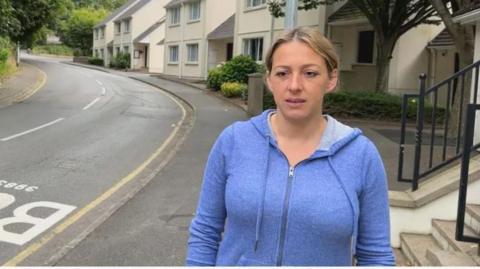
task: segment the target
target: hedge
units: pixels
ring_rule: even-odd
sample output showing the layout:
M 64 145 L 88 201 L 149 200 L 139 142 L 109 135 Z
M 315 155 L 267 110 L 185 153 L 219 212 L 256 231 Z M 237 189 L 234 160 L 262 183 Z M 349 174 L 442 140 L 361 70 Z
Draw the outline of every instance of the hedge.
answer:
M 323 112 L 332 116 L 342 118 L 356 118 L 380 120 L 401 120 L 402 97 L 384 93 L 380 93 L 361 91 L 353 92 L 341 91 L 326 94 L 324 98 Z M 416 114 L 417 106 L 416 102 L 412 101 L 408 104 L 407 115 L 407 119 L 412 120 L 416 120 Z M 275 108 L 275 104 L 273 98 L 267 90 L 264 99 L 264 109 Z M 430 122 L 433 108 L 429 102 L 426 102 L 425 115 L 426 122 Z M 445 115 L 445 109 L 437 107 L 436 118 L 438 122 L 443 122 Z

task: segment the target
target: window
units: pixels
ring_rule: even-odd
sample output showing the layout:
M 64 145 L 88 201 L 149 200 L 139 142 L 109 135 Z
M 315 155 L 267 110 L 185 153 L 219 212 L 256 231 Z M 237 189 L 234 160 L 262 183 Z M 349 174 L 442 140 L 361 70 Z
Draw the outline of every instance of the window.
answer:
M 200 19 L 200 1 L 195 1 L 197 2 L 190 3 L 189 6 L 189 20 L 191 21 L 195 21 Z
M 124 33 L 126 33 L 130 32 L 130 20 L 124 20 Z
M 121 54 L 120 53 L 120 47 L 116 47 L 116 54 L 115 55 Z
M 98 29 L 95 29 L 94 32 L 94 39 L 97 40 L 98 38 Z
M 124 53 L 129 53 L 129 46 L 124 46 Z
M 175 8 L 171 9 L 170 14 L 170 23 L 171 25 L 175 25 L 180 23 L 180 7 Z
M 252 57 L 255 61 L 262 61 L 263 55 L 263 38 L 254 38 L 250 39 L 245 39 L 244 42 L 244 55 L 248 55 Z
M 105 29 L 105 27 L 102 27 L 100 30 L 100 39 L 104 39 Z
M 117 23 L 115 23 L 115 27 L 116 31 L 115 31 L 117 35 L 121 33 L 121 23 L 119 22 Z
M 266 0 L 246 0 L 246 6 L 247 8 L 251 8 L 263 5 L 266 3 Z
M 373 63 L 374 41 L 374 31 L 363 31 L 359 32 L 358 44 L 357 61 L 359 63 Z
M 100 58 L 103 59 L 104 59 L 104 49 L 100 49 Z
M 95 58 L 98 58 L 99 54 L 98 49 L 95 49 Z
M 195 63 L 198 62 L 198 44 L 187 44 L 187 62 Z
M 179 56 L 178 45 L 174 46 L 170 46 L 169 49 L 169 62 L 172 63 L 177 63 L 178 61 Z

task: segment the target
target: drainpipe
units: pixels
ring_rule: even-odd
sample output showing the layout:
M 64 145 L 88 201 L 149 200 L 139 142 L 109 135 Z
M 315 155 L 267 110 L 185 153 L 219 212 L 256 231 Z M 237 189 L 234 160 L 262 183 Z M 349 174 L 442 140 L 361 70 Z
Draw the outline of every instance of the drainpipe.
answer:
M 181 17 L 181 23 L 180 21 L 181 27 L 181 43 L 180 41 L 178 52 L 179 50 L 179 78 L 182 78 L 183 68 L 183 53 L 182 53 L 184 45 L 184 32 L 185 28 L 184 21 L 186 24 L 186 17 L 185 19 L 186 13 L 184 10 L 184 8 L 185 6 L 183 2 L 181 4 L 181 13 L 180 11 Z

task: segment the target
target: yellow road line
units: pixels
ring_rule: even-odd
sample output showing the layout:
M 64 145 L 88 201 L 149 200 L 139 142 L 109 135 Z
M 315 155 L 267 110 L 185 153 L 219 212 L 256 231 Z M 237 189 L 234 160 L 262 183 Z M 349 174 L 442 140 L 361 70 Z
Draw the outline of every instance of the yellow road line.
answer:
M 175 128 L 163 143 L 150 157 L 128 175 L 123 178 L 116 184 L 96 199 L 84 207 L 60 224 L 49 233 L 31 245 L 1 266 L 15 266 L 34 253 L 56 236 L 56 235 L 61 233 L 71 225 L 77 221 L 91 210 L 107 199 L 123 186 L 128 183 L 144 170 L 156 157 L 162 153 L 162 152 L 175 136 L 186 117 L 186 111 L 184 108 L 176 99 L 162 91 L 159 92 L 170 98 L 182 109 L 182 118 L 177 123 Z
M 48 77 L 44 71 L 33 65 L 22 62 L 22 64 L 31 66 L 32 67 L 36 69 L 43 75 L 41 80 L 39 84 L 35 88 L 33 91 L 28 93 L 19 100 L 17 100 L 18 102 L 26 100 L 28 98 L 34 94 L 44 86 L 47 80 L 47 76 Z

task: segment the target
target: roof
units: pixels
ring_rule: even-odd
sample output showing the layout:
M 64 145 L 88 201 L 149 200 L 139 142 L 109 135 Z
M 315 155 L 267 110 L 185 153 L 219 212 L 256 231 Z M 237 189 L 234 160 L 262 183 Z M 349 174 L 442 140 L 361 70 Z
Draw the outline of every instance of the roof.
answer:
M 215 29 L 207 35 L 207 39 L 209 40 L 218 39 L 230 38 L 234 36 L 235 16 L 235 14 L 231 16 L 225 21 L 221 24 Z
M 469 12 L 475 10 L 480 9 L 480 0 L 472 0 L 469 4 L 465 4 L 465 7 L 462 9 L 457 11 L 452 14 L 453 17 L 461 15 Z
M 129 1 L 114 11 L 108 16 L 103 20 L 101 22 L 94 26 L 94 28 L 96 28 L 104 26 L 111 20 L 124 11 L 128 8 L 135 2 L 138 0 L 129 0 Z
M 348 1 L 330 16 L 329 15 L 328 21 L 329 23 L 333 22 L 344 21 L 349 21 L 353 20 L 364 19 L 365 17 L 361 11 L 354 5 L 352 1 Z
M 141 43 L 142 40 L 149 35 L 155 30 L 162 25 L 165 21 L 165 17 L 164 17 L 158 21 L 147 29 L 133 40 L 134 43 Z
M 197 0 L 173 0 L 166 4 L 164 8 L 172 8 L 178 6 L 183 3 L 192 2 Z
M 158 45 L 164 45 L 165 39 L 163 39 L 156 44 Z
M 127 18 L 129 18 L 135 13 L 149 3 L 152 0 L 140 0 L 140 1 L 128 9 L 125 13 L 115 20 L 115 22 L 117 22 Z
M 432 48 L 447 47 L 454 46 L 454 41 L 452 37 L 445 28 L 444 30 L 440 32 L 437 36 L 428 43 L 427 48 Z

